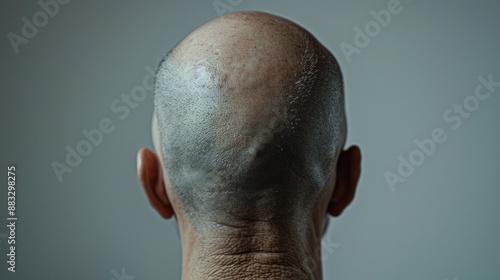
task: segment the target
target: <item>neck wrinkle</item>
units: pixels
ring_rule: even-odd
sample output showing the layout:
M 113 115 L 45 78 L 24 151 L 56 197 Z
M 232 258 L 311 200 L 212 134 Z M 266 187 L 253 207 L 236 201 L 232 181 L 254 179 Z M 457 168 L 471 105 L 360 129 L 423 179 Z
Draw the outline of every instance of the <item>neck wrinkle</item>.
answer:
M 273 279 L 322 280 L 322 270 L 320 253 L 321 239 L 317 237 L 313 225 L 309 225 L 305 228 L 297 230 L 284 229 L 274 225 L 263 225 L 234 228 L 226 225 L 219 225 L 205 232 L 197 234 L 196 241 L 190 246 L 182 249 L 189 249 L 190 259 L 184 259 L 187 263 L 183 268 L 183 280 L 240 279 Z

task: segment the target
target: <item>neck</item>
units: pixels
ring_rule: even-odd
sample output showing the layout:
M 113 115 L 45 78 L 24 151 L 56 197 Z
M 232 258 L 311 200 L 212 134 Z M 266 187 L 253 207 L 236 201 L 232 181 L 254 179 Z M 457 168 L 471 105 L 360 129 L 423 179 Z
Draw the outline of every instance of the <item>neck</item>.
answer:
M 181 231 L 183 255 L 183 280 L 208 279 L 309 279 L 322 280 L 321 253 L 321 233 L 315 225 L 311 224 L 294 229 L 266 222 L 253 222 L 249 224 L 231 223 L 233 224 L 208 223 L 203 225 L 204 231 L 192 230 Z

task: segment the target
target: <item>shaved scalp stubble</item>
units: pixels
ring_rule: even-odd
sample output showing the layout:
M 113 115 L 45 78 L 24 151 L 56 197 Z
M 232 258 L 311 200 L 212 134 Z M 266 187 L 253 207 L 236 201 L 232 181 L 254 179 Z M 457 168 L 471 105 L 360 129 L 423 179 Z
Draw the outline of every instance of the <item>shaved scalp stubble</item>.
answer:
M 203 231 L 207 222 L 237 226 L 240 221 L 265 221 L 283 223 L 310 217 L 333 175 L 335 162 L 344 144 L 346 131 L 342 75 L 334 56 L 306 30 L 294 23 L 280 17 L 258 12 L 240 12 L 218 18 L 193 31 L 163 58 L 157 70 L 154 92 L 154 106 L 160 137 L 160 144 L 164 170 L 181 205 L 183 214 L 196 230 Z

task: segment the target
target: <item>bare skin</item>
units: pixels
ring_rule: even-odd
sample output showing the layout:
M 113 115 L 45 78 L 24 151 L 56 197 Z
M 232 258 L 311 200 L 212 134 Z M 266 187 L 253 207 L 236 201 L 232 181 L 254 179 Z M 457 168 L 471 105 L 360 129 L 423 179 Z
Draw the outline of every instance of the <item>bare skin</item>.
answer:
M 175 218 L 181 237 L 183 258 L 182 279 L 322 279 L 321 258 L 320 254 L 321 238 L 327 227 L 329 216 L 339 216 L 353 199 L 360 173 L 361 157 L 359 148 L 354 146 L 339 153 L 327 187 L 319 201 L 311 207 L 312 211 L 304 213 L 299 205 L 270 212 L 257 213 L 257 219 L 252 221 L 224 219 L 204 222 L 205 229 L 202 234 L 194 228 L 172 186 L 161 151 L 161 138 L 155 114 L 152 126 L 153 141 L 156 153 L 143 147 L 138 153 L 138 176 L 151 205 L 165 219 Z M 233 129 L 258 134 L 276 106 L 281 106 L 272 102 L 274 94 L 280 94 L 287 84 L 300 84 L 299 70 L 303 67 L 303 60 L 293 59 L 309 52 L 308 48 L 317 48 L 319 53 L 323 52 L 318 42 L 308 37 L 300 27 L 281 18 L 262 13 L 247 12 L 227 15 L 204 25 L 189 35 L 179 44 L 174 53 L 179 62 L 186 66 L 185 81 L 192 81 L 194 87 L 203 87 L 210 83 L 215 84 L 224 99 L 244 117 L 237 119 L 221 120 L 232 124 Z M 260 40 L 254 42 L 241 35 L 252 31 Z M 259 150 L 259 143 L 243 143 L 239 139 L 235 142 Z M 221 138 L 230 136 L 220 133 Z M 221 141 L 221 146 L 228 142 Z

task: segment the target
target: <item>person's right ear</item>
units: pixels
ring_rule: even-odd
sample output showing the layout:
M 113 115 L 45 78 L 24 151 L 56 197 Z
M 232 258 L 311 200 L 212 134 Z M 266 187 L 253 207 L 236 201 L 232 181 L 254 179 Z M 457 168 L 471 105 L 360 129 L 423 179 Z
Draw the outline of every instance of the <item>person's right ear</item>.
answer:
M 137 159 L 137 168 L 139 180 L 141 183 L 150 203 L 153 207 L 163 218 L 168 219 L 174 215 L 173 209 L 168 197 L 164 183 L 162 168 L 158 156 L 151 151 L 145 148 L 141 148 L 138 152 Z

